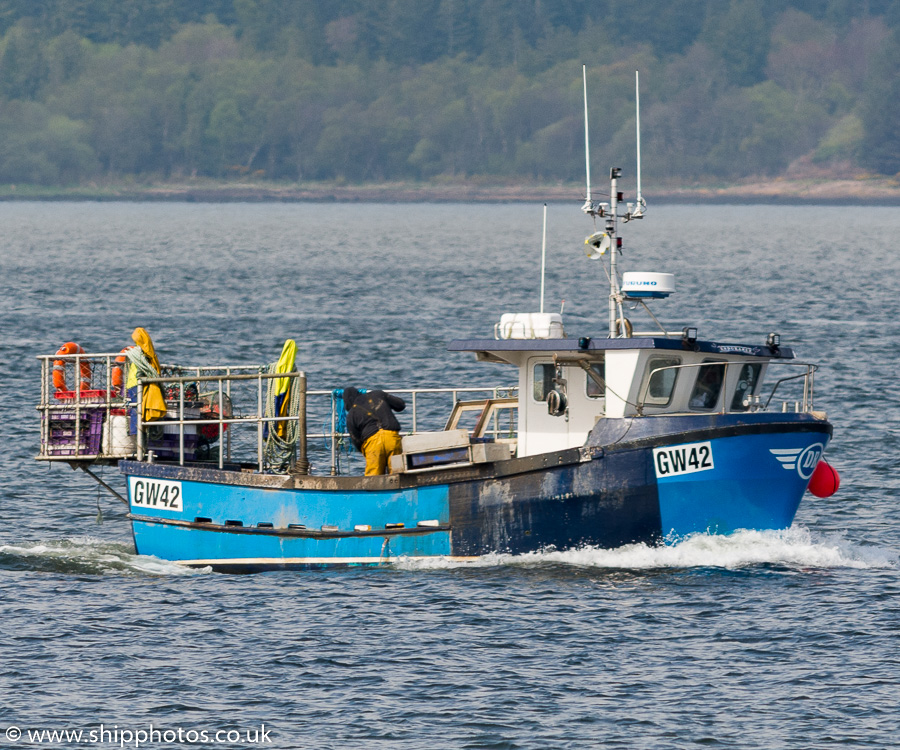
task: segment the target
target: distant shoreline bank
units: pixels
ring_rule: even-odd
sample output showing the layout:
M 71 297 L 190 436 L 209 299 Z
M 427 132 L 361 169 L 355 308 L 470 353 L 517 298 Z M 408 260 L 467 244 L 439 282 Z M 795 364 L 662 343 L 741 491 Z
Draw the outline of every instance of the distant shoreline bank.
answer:
M 493 185 L 480 182 L 441 184 L 380 183 L 354 185 L 322 183 L 288 184 L 225 182 L 170 183 L 151 185 L 115 185 L 62 188 L 27 186 L 0 186 L 0 201 L 201 202 L 336 202 L 405 203 L 423 202 L 440 203 L 509 203 L 576 202 L 584 199 L 584 185 L 559 185 L 517 184 Z M 712 186 L 668 187 L 646 187 L 645 199 L 662 204 L 775 204 L 810 205 L 863 204 L 893 206 L 900 205 L 900 183 L 893 177 L 837 180 L 795 180 L 781 179 Z M 626 200 L 634 197 L 626 192 Z

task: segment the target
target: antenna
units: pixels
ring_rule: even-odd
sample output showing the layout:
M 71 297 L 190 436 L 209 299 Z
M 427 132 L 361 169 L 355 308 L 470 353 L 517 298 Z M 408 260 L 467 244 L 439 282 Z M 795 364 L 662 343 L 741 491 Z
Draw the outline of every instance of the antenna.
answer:
M 641 185 L 641 142 L 640 119 L 639 80 L 639 71 L 635 70 L 635 77 L 636 117 L 636 201 L 635 210 L 631 213 L 631 218 L 643 218 L 643 209 L 647 206 L 642 196 Z
M 626 223 L 631 220 L 643 218 L 646 203 L 642 196 L 641 183 L 641 167 L 640 112 L 639 87 L 639 71 L 635 71 L 635 92 L 636 114 L 636 203 L 627 203 L 627 211 L 623 218 Z
M 589 133 L 588 122 L 588 108 L 587 97 L 586 74 L 586 65 L 583 64 L 583 80 L 584 102 L 585 151 L 586 173 L 586 201 L 581 210 L 586 213 L 592 213 L 593 209 L 591 190 L 590 167 Z
M 641 191 L 641 177 L 640 122 L 639 80 L 639 71 L 635 71 L 635 85 L 636 107 L 636 157 L 637 193 L 637 201 L 640 205 L 642 196 Z
M 546 251 L 547 223 L 547 204 L 544 202 L 543 213 L 543 237 L 542 244 L 541 267 L 541 281 L 540 304 L 540 313 L 544 312 L 545 271 Z

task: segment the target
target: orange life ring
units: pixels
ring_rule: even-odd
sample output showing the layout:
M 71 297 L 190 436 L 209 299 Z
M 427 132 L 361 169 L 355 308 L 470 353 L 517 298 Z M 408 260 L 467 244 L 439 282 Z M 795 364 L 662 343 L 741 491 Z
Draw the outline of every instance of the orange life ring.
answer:
M 53 385 L 57 392 L 68 391 L 65 372 L 66 364 L 66 359 L 54 360 L 53 369 Z M 92 368 L 90 362 L 83 358 L 80 363 L 80 381 L 78 385 L 79 391 L 86 391 L 91 389 L 91 384 Z M 85 350 L 79 345 L 73 342 L 67 342 L 60 347 L 56 354 L 63 355 L 85 354 Z
M 125 352 L 127 352 L 130 347 L 124 347 L 121 351 L 120 356 L 116 357 L 115 362 L 116 363 L 111 370 L 111 385 L 115 391 L 121 391 L 124 381 L 124 371 L 123 366 L 126 362 Z

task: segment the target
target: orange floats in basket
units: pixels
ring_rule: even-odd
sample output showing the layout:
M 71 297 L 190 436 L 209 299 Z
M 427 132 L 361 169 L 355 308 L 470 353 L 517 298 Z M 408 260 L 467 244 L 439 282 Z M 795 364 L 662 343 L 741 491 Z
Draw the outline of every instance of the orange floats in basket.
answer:
M 54 387 L 57 392 L 63 391 L 67 391 L 66 378 L 65 370 L 67 361 L 64 359 L 54 360 L 52 377 Z M 91 384 L 92 370 L 90 362 L 86 359 L 80 360 L 80 379 L 77 390 L 86 391 L 91 389 Z M 65 342 L 56 353 L 58 355 L 64 355 L 85 354 L 84 349 L 76 343 L 72 342 Z
M 120 355 L 116 357 L 115 362 L 116 363 L 111 370 L 111 384 L 114 391 L 121 392 L 124 382 L 124 366 L 126 362 L 125 352 L 127 352 L 130 347 L 124 347 L 121 351 Z

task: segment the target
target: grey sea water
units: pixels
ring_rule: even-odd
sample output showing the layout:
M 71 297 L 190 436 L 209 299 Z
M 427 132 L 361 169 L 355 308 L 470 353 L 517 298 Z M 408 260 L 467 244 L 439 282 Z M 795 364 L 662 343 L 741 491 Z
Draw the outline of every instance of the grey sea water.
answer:
M 540 205 L 251 205 L 0 203 L 0 654 L 0 747 L 532 748 L 807 748 L 900 746 L 900 564 L 898 358 L 900 351 L 900 212 L 890 208 L 652 207 L 645 220 L 625 227 L 624 269 L 674 272 L 679 291 L 654 310 L 672 329 L 695 324 L 704 338 L 754 344 L 774 330 L 805 359 L 817 361 L 816 398 L 836 427 L 828 457 L 842 474 L 842 490 L 830 499 L 806 498 L 790 531 L 695 537 L 673 547 L 594 550 L 489 559 L 474 565 L 400 563 L 387 569 L 226 576 L 135 555 L 122 507 L 79 472 L 37 463 L 37 359 L 71 339 L 92 350 L 119 351 L 137 324 L 149 329 L 164 362 L 256 364 L 275 360 L 285 337 L 295 337 L 311 388 L 511 383 L 512 372 L 444 351 L 451 338 L 488 335 L 502 312 L 535 310 L 539 304 Z M 574 202 L 549 208 L 547 309 L 563 307 L 569 335 L 605 335 L 606 294 L 602 269 L 583 255 L 583 238 L 594 229 Z M 111 468 L 103 477 L 122 484 Z

